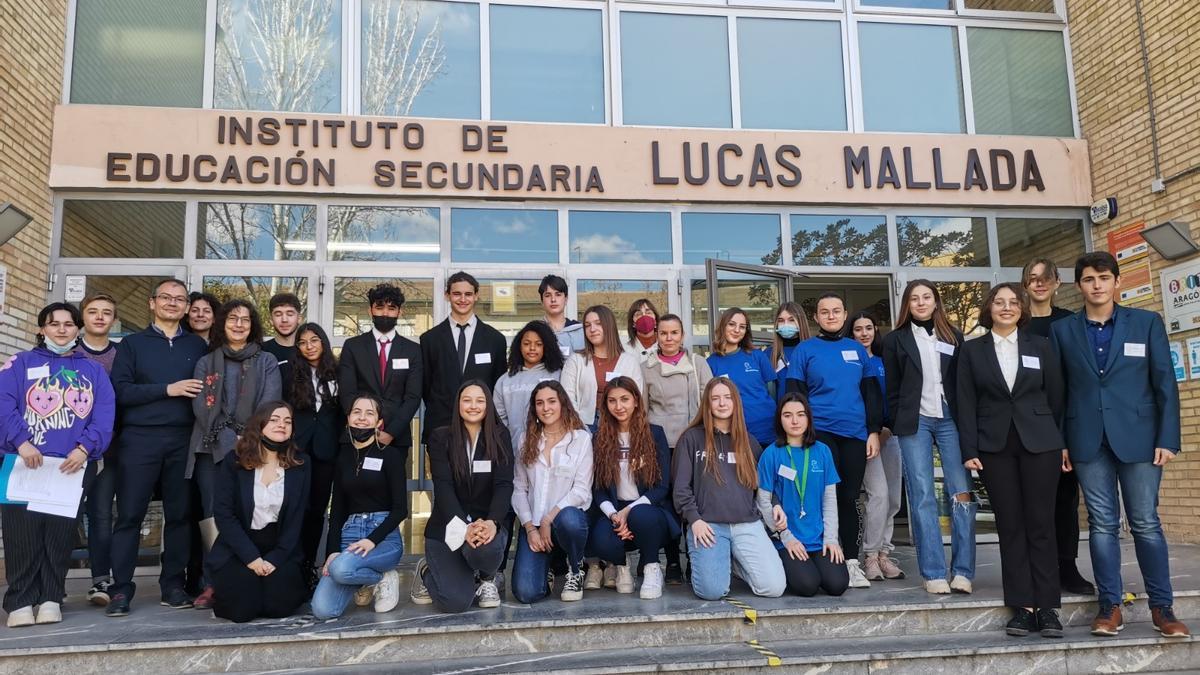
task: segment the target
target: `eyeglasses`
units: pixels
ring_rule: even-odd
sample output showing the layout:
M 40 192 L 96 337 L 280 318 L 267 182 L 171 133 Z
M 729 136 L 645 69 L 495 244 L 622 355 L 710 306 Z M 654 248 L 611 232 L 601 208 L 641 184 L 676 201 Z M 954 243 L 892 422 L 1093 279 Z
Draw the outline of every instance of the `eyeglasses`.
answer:
M 164 294 L 155 295 L 155 298 L 164 303 L 169 304 L 184 304 L 188 303 L 188 296 L 179 296 Z
M 247 325 L 251 325 L 252 321 L 251 317 L 247 316 L 230 316 L 226 318 L 226 323 L 237 325 L 245 324 Z
M 992 307 L 996 309 L 1017 309 L 1021 308 L 1021 304 L 1018 300 L 1006 301 L 998 299 L 992 301 Z

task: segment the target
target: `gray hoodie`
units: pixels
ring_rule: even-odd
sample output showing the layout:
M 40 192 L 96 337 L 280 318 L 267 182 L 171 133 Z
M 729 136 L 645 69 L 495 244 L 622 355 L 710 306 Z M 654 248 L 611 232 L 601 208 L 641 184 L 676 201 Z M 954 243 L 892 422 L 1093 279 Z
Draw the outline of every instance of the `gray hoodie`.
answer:
M 498 416 L 508 429 L 514 446 L 525 430 L 531 393 L 534 387 L 542 380 L 560 380 L 561 370 L 551 373 L 540 363 L 532 368 L 524 368 L 514 376 L 506 373 L 497 380 L 494 390 L 494 400 Z

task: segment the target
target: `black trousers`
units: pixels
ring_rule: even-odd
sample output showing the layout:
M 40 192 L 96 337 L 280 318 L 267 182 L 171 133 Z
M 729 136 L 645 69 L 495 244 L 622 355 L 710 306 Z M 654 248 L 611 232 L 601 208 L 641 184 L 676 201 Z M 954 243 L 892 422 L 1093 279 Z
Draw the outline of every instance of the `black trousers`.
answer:
M 846 559 L 858 559 L 860 555 L 862 525 L 858 502 L 862 487 L 866 464 L 866 440 L 841 436 L 827 432 L 817 431 L 816 438 L 830 448 L 835 466 L 841 480 L 836 486 L 836 491 L 839 522 L 839 537 Z
M 291 616 L 305 600 L 307 589 L 298 560 L 292 560 L 277 567 L 273 573 L 264 577 L 258 575 L 247 567 L 245 563 L 235 558 L 211 572 L 214 591 L 213 613 L 217 616 L 237 623 L 247 622 L 259 617 L 278 618 Z M 271 523 L 261 530 L 250 530 L 246 533 L 262 555 L 274 549 L 278 541 L 278 523 Z
M 10 613 L 20 608 L 39 605 L 44 602 L 62 603 L 65 593 L 65 580 L 76 535 L 78 518 L 57 516 L 28 510 L 25 505 L 5 504 L 0 507 L 0 529 L 3 533 L 4 561 L 8 588 L 3 599 L 3 609 Z M 95 463 L 89 461 L 84 478 L 85 493 L 96 473 Z
M 474 601 L 476 589 L 476 574 L 481 578 L 494 578 L 507 551 L 509 538 L 508 530 L 499 526 L 495 537 L 486 545 L 474 549 L 465 543 L 457 550 L 452 552 L 442 540 L 430 539 L 425 541 L 428 571 L 423 580 L 435 607 L 441 612 L 460 613 L 470 608 Z
M 336 462 L 317 459 L 310 454 L 305 460 L 310 463 L 311 479 L 309 498 L 301 533 L 301 547 L 303 554 L 303 567 L 306 572 L 319 564 L 323 564 L 323 557 L 318 561 L 318 548 L 325 530 Z
M 1059 560 L 1073 564 L 1078 555 L 1080 532 L 1078 509 L 1080 496 L 1078 480 L 1074 472 L 1060 472 L 1056 493 L 1055 510 L 1056 542 Z
M 831 596 L 841 596 L 849 587 L 849 571 L 845 565 L 833 563 L 819 551 L 809 552 L 809 557 L 804 561 L 793 559 L 784 548 L 777 550 L 783 563 L 787 584 L 788 592 L 805 597 L 812 597 L 820 590 Z
M 981 475 L 994 511 L 999 541 L 1004 602 L 1011 607 L 1058 608 L 1060 604 L 1060 590 L 1055 537 L 1054 506 L 1061 467 L 1061 452 L 1031 453 L 1024 448 L 1015 427 L 1011 427 L 1004 451 L 997 453 L 984 453 L 981 457 L 983 468 Z
M 119 456 L 116 491 L 118 515 L 115 522 L 112 540 L 113 577 L 116 586 L 111 593 L 124 593 L 131 599 L 136 589 L 133 576 L 137 562 L 142 524 L 157 485 L 160 490 L 164 515 L 163 544 L 159 581 L 160 589 L 182 588 L 190 551 L 189 514 L 190 488 L 185 475 L 191 428 L 124 426 L 116 442 Z

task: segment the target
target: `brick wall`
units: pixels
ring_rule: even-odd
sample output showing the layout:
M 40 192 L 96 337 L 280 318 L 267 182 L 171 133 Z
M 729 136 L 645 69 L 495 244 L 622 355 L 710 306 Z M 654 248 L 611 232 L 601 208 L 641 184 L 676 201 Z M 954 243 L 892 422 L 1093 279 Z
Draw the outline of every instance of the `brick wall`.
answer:
M 1191 223 L 1193 236 L 1200 232 L 1200 173 L 1169 184 L 1165 192 L 1154 194 L 1149 190 L 1154 174 L 1147 100 L 1134 6 L 1129 0 L 1068 0 L 1073 55 L 1082 132 L 1089 142 L 1092 161 L 1093 189 L 1095 197 L 1116 196 L 1121 214 L 1115 221 L 1092 230 L 1097 250 L 1106 248 L 1105 234 L 1112 229 L 1143 220 L 1152 225 L 1172 218 Z M 1200 163 L 1200 30 L 1200 3 L 1169 0 L 1143 0 L 1146 35 L 1160 141 L 1161 171 L 1165 177 Z M 1196 453 L 1200 439 L 1200 382 L 1180 383 L 1184 437 L 1183 454 L 1166 470 L 1160 511 L 1168 535 L 1175 540 L 1200 541 L 1200 458 Z M 1162 308 L 1158 273 L 1170 264 L 1151 251 L 1151 266 L 1155 292 L 1154 300 L 1136 305 L 1159 312 Z M 1171 334 L 1172 341 L 1196 337 L 1197 331 Z

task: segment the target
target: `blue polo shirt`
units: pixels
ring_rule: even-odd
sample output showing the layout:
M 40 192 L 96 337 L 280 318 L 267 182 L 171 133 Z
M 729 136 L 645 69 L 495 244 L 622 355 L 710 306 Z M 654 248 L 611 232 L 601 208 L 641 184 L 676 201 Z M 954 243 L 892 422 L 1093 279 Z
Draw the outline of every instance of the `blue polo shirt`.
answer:
M 706 359 L 714 376 L 726 376 L 736 384 L 743 405 L 744 415 L 749 432 L 762 445 L 768 445 L 775 437 L 774 426 L 775 403 L 768 390 L 767 383 L 774 382 L 776 377 L 774 366 L 770 362 L 770 356 L 759 349 L 748 352 L 739 350 L 727 355 L 712 354 Z
M 1114 313 L 1103 323 L 1093 321 L 1085 318 L 1086 330 L 1088 341 L 1095 357 L 1095 361 L 1102 376 L 1107 368 L 1111 352 L 1112 338 L 1114 330 L 1116 312 L 1114 306 Z
M 822 550 L 824 530 L 822 509 L 825 486 L 837 484 L 840 480 L 829 447 L 818 441 L 809 448 L 807 465 L 804 461 L 805 449 L 772 444 L 763 451 L 758 463 L 758 481 L 761 489 L 769 489 L 782 507 L 787 517 L 789 532 L 798 539 L 808 552 Z M 776 540 L 776 547 L 782 549 L 784 544 Z M 802 470 L 809 476 L 805 485 Z M 802 510 L 801 506 L 801 487 L 804 491 Z M 792 469 L 796 472 L 792 479 Z M 804 510 L 804 518 L 799 514 Z
M 802 342 L 795 351 L 788 370 L 788 378 L 797 380 L 807 385 L 812 417 L 815 429 L 845 437 L 866 440 L 868 435 L 865 406 L 860 389 L 862 380 L 872 376 L 868 366 L 869 355 L 861 344 L 849 338 L 832 340 L 819 337 L 814 337 Z

